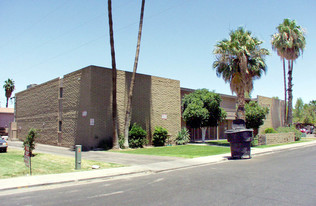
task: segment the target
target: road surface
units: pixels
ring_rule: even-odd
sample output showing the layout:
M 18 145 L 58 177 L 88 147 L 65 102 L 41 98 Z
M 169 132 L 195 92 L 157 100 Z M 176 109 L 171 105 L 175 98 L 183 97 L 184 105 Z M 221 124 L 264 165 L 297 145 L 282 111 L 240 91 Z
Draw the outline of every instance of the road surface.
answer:
M 0 206 L 25 205 L 41 206 L 50 205 L 72 205 L 76 206 L 83 205 L 138 205 L 249 205 L 316 205 L 316 147 L 307 147 L 303 148 L 260 156 L 257 156 L 249 160 L 232 160 L 222 163 L 158 173 L 120 179 L 108 179 L 89 182 L 81 182 L 68 185 L 58 185 L 35 188 L 21 189 L 15 192 L 5 191 L 0 194 Z

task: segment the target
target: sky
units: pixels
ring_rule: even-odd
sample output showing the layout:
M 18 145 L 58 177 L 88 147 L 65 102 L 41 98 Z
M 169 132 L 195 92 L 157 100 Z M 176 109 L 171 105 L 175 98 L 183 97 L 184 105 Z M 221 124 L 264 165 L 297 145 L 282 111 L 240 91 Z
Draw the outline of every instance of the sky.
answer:
M 144 74 L 179 80 L 181 87 L 194 89 L 205 88 L 219 93 L 231 95 L 230 86 L 216 76 L 216 71 L 211 67 L 215 59 L 213 51 L 217 42 L 229 37 L 229 33 L 241 26 L 250 31 L 256 37 L 263 41 L 262 47 L 270 50 L 270 55 L 266 57 L 267 73 L 260 79 L 254 81 L 254 88 L 250 97 L 255 98 L 259 95 L 284 99 L 283 75 L 282 62 L 271 46 L 271 36 L 277 32 L 276 28 L 286 17 L 295 20 L 297 24 L 304 28 L 306 37 L 306 47 L 302 56 L 298 58 L 294 64 L 293 79 L 293 106 L 298 98 L 302 98 L 305 104 L 315 99 L 316 55 L 316 0 L 303 0 L 299 1 L 289 0 L 244 0 L 240 1 L 232 0 L 146 0 L 144 22 L 138 69 L 137 72 Z M 80 69 L 90 65 L 96 65 L 111 68 L 111 60 L 108 25 L 107 0 L 0 0 L 0 66 L 1 70 L 0 81 L 1 87 L 8 78 L 14 79 L 16 88 L 12 96 L 17 92 L 25 90 L 28 84 L 40 84 Z M 118 70 L 132 71 L 135 56 L 141 0 L 112 0 L 116 61 Z M 0 107 L 5 107 L 6 98 L 4 90 L 0 89 Z M 13 101 L 9 101 L 9 107 L 14 107 Z

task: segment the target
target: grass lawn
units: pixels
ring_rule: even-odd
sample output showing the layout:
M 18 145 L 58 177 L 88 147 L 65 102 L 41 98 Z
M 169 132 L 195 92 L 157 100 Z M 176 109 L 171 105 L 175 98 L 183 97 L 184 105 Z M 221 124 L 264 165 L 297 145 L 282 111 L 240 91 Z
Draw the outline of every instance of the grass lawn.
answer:
M 54 155 L 41 153 L 35 153 L 35 156 L 31 158 L 32 166 L 32 175 L 52 174 L 72 172 L 78 171 L 91 170 L 92 165 L 98 165 L 102 169 L 106 168 L 119 167 L 123 165 L 95 161 L 87 160 L 82 159 L 81 170 L 75 170 L 75 158 Z M 0 153 L 0 178 L 8 178 L 20 176 L 24 176 L 29 174 L 29 168 L 26 167 L 24 161 L 24 150 L 17 150 L 9 148 L 7 153 Z
M 133 154 L 154 155 L 161 156 L 170 156 L 188 158 L 193 158 L 197 157 L 215 155 L 219 154 L 228 153 L 230 152 L 230 148 L 226 147 L 211 146 L 205 145 L 179 145 L 175 146 L 168 146 L 162 147 L 144 148 L 135 149 L 119 150 L 114 151 L 116 152 L 126 153 Z
M 228 139 L 223 139 L 219 140 L 215 140 L 209 141 L 206 143 L 212 145 L 225 146 L 230 147 L 230 143 L 226 140 Z

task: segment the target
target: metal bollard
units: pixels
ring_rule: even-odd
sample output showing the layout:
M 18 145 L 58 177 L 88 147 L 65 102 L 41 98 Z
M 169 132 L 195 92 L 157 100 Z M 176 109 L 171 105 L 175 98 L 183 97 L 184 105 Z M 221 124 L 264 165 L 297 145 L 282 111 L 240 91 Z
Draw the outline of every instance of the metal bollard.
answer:
M 82 146 L 80 145 L 75 145 L 75 168 L 76 170 L 81 169 L 81 154 Z

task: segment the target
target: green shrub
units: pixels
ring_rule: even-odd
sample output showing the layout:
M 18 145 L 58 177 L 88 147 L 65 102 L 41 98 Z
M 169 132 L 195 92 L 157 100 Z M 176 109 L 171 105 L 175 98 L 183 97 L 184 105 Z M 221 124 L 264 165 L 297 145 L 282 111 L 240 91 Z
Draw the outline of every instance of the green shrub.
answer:
M 189 141 L 190 143 L 190 136 L 189 132 L 187 128 L 182 128 L 181 131 L 179 131 L 175 141 L 177 145 L 183 145 L 188 143 Z
M 31 156 L 32 156 L 32 152 L 35 148 L 35 139 L 39 136 L 38 134 L 38 130 L 37 130 L 33 128 L 32 127 L 29 131 L 27 136 L 23 143 L 23 147 L 27 146 L 25 145 L 29 146 L 29 151 Z
M 168 132 L 165 128 L 161 127 L 156 127 L 154 132 L 153 135 L 153 145 L 156 146 L 164 146 L 167 138 L 168 136 Z
M 129 132 L 129 147 L 132 148 L 136 148 L 140 147 L 142 148 L 145 144 L 149 143 L 148 142 L 147 138 L 146 140 L 147 132 L 140 126 L 135 123 L 134 123 Z
M 258 146 L 258 135 L 257 135 L 252 139 L 251 143 L 251 147 L 255 147 Z
M 275 131 L 274 128 L 266 128 L 264 131 L 265 134 L 272 133 L 277 133 L 276 129 Z
M 124 135 L 120 134 L 118 138 L 120 139 L 118 139 L 119 145 L 119 147 L 122 149 L 126 148 L 124 146 L 125 139 Z
M 296 130 L 295 126 L 290 126 L 292 127 L 279 127 L 277 130 L 277 132 L 282 133 L 294 132 L 295 134 L 295 141 L 300 141 L 301 137 L 301 133 L 297 128 Z

